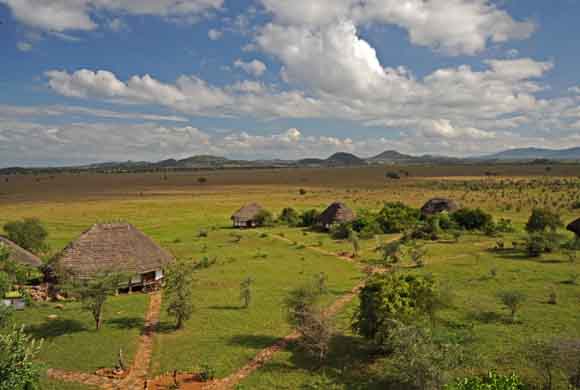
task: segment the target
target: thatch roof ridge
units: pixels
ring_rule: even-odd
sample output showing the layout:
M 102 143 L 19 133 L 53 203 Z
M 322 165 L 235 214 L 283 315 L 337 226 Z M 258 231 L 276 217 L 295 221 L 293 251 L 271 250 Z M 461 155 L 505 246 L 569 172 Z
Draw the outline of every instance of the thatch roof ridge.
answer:
M 567 226 L 567 230 L 568 230 L 574 233 L 578 236 L 580 237 L 580 217 L 569 224 Z
M 42 260 L 32 253 L 25 249 L 8 239 L 0 235 L 0 244 L 3 244 L 7 246 L 10 252 L 10 259 L 19 263 L 25 265 L 33 267 L 41 267 L 43 264 Z
M 318 218 L 319 223 L 325 225 L 329 225 L 334 223 L 338 223 L 349 222 L 356 219 L 356 213 L 351 209 L 343 202 L 339 201 L 335 201 L 328 206 L 320 215 Z
M 129 223 L 115 222 L 113 223 L 101 223 L 95 224 L 81 234 L 78 238 L 67 245 L 58 257 L 57 266 L 63 271 L 81 278 L 86 278 L 100 272 L 114 272 L 145 273 L 160 269 L 174 259 L 169 252 L 162 248 L 149 237 Z
M 257 216 L 264 208 L 256 202 L 251 202 L 246 204 L 239 209 L 232 215 L 231 219 L 244 220 L 246 221 L 251 220 Z
M 420 212 L 424 215 L 430 215 L 439 213 L 445 211 L 450 213 L 455 211 L 460 208 L 459 204 L 454 200 L 449 198 L 439 197 L 429 199 L 422 207 Z

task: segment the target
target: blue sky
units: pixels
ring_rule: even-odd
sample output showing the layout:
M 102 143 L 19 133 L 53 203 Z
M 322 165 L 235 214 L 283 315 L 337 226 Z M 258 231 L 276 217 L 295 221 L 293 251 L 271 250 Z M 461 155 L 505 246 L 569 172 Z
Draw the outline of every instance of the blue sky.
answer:
M 414 154 L 478 155 L 514 147 L 539 146 L 560 148 L 580 145 L 580 33 L 578 0 L 518 0 L 506 1 L 470 0 L 235 0 L 0 0 L 0 165 L 54 165 L 115 160 L 156 160 L 200 154 L 213 154 L 239 158 L 271 158 L 322 157 L 341 150 L 367 156 L 391 149 Z

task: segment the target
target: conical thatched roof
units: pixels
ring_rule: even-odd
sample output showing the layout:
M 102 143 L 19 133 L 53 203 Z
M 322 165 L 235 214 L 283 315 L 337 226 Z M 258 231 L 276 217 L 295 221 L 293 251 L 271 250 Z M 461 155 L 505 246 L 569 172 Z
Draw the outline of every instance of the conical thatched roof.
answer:
M 576 234 L 576 235 L 580 237 L 580 218 L 579 218 L 567 225 L 567 230 L 568 230 Z
M 335 223 L 341 223 L 353 221 L 356 217 L 356 213 L 351 209 L 347 207 L 344 203 L 340 202 L 334 202 L 321 213 L 318 219 L 319 223 L 325 226 L 334 224 Z
M 264 210 L 262 206 L 257 203 L 253 202 L 252 203 L 246 204 L 232 215 L 231 219 L 238 221 L 243 223 L 255 220 L 255 219 L 262 210 Z
M 41 267 L 43 263 L 42 260 L 35 255 L 19 246 L 13 242 L 1 236 L 0 237 L 0 245 L 6 246 L 10 253 L 9 259 L 26 266 L 35 267 Z
M 159 246 L 150 238 L 130 224 L 124 223 L 95 224 L 64 249 L 57 261 L 57 268 L 61 271 L 79 278 L 89 278 L 100 272 L 124 272 L 136 274 L 141 274 L 161 269 L 173 260 L 173 256 L 168 252 Z
M 446 212 L 451 213 L 459 209 L 459 205 L 453 200 L 445 198 L 433 198 L 428 201 L 421 209 L 422 215 L 432 215 L 437 214 L 442 212 Z

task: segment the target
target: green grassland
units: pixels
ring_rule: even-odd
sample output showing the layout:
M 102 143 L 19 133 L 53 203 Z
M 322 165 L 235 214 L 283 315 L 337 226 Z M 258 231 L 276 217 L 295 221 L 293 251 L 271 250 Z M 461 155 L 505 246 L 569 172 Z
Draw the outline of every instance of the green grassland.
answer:
M 11 177 L 0 186 L 0 224 L 25 217 L 39 217 L 49 230 L 50 257 L 95 222 L 122 220 L 132 223 L 178 257 L 195 261 L 207 255 L 217 263 L 197 272 L 193 288 L 195 312 L 183 331 L 173 331 L 171 320 L 163 313 L 156 340 L 151 373 L 191 369 L 204 363 L 214 367 L 219 378 L 234 372 L 259 350 L 289 332 L 280 303 L 287 292 L 322 271 L 327 274 L 331 293 L 324 298 L 326 304 L 357 284 L 363 275 L 355 265 L 305 247 L 310 245 L 335 254 L 352 252 L 351 242 L 332 239 L 326 234 L 279 226 L 257 230 L 238 231 L 230 228 L 229 216 L 245 202 L 258 201 L 276 214 L 289 205 L 299 210 L 324 207 L 330 202 L 340 199 L 353 208 L 378 210 L 385 201 L 401 201 L 417 208 L 434 195 L 452 197 L 467 207 L 481 207 L 498 218 L 511 218 L 521 232 L 503 236 L 506 246 L 523 237 L 523 227 L 532 207 L 546 205 L 558 209 L 567 223 L 580 214 L 570 206 L 580 198 L 580 181 L 577 166 L 557 166 L 548 173 L 544 167 L 497 166 L 493 167 L 409 167 L 410 179 L 385 180 L 386 167 L 170 173 L 165 181 L 160 174 L 23 176 Z M 440 331 L 460 335 L 468 334 L 467 348 L 481 358 L 477 368 L 529 371 L 518 352 L 529 337 L 552 336 L 580 337 L 580 317 L 576 314 L 580 299 L 580 287 L 566 282 L 580 267 L 567 262 L 559 253 L 532 260 L 513 250 L 493 251 L 497 239 L 468 233 L 457 243 L 444 241 L 427 244 L 426 267 L 419 269 L 405 268 L 400 271 L 430 273 L 454 294 L 454 307 L 441 312 Z M 17 314 L 17 322 L 30 325 L 31 334 L 47 339 L 40 358 L 47 366 L 89 372 L 101 366 L 113 366 L 119 348 L 123 348 L 126 356 L 132 357 L 147 303 L 147 296 L 138 294 L 111 298 L 102 332 L 94 332 L 89 314 L 80 311 L 77 303 L 68 303 L 62 311 L 51 305 L 37 305 Z M 388 369 L 388 361 L 369 359 L 364 343 L 350 332 L 349 325 L 353 305 L 337 318 L 339 335 L 328 362 L 320 370 L 294 347 L 276 355 L 274 360 L 245 380 L 244 387 L 253 389 L 296 388 L 322 374 L 353 389 L 356 382 L 370 388 L 381 388 L 380 374 Z M 499 290 L 522 290 L 528 297 L 517 324 L 508 324 L 507 315 L 496 296 Z M 393 237 L 388 235 L 361 241 L 360 261 L 377 258 L 376 245 Z M 246 277 L 253 278 L 253 299 L 249 309 L 240 309 L 239 284 Z M 74 384 L 69 387 L 45 380 L 43 388 L 81 389 Z M 549 292 L 556 291 L 559 302 L 554 306 L 546 303 Z M 483 177 L 486 170 L 501 174 L 497 177 Z M 48 314 L 57 314 L 60 321 L 48 322 Z M 197 177 L 208 177 L 207 184 L 197 184 Z M 208 237 L 199 237 L 200 230 L 208 230 Z M 284 236 L 290 243 L 274 236 Z

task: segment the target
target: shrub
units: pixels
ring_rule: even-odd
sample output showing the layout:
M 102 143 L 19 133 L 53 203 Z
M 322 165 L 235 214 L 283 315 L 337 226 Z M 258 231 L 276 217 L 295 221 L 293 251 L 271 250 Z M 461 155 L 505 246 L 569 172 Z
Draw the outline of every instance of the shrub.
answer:
M 278 221 L 289 226 L 296 226 L 300 224 L 300 217 L 298 213 L 295 209 L 289 207 L 283 209 L 279 217 L 278 216 Z
M 314 209 L 310 209 L 303 212 L 300 216 L 300 226 L 305 227 L 312 227 L 316 225 L 317 224 L 320 213 L 318 210 Z
M 336 224 L 332 226 L 330 230 L 330 234 L 333 239 L 340 240 L 346 239 L 350 237 L 351 233 L 351 225 L 347 223 L 343 223 L 339 224 Z
M 198 183 L 201 184 L 205 184 L 207 182 L 207 178 L 203 177 L 199 177 L 197 180 Z
M 579 210 L 580 208 L 580 200 L 576 200 L 578 201 L 575 201 L 571 204 L 571 208 L 574 210 Z
M 389 179 L 393 179 L 397 180 L 402 178 L 398 172 L 387 172 L 385 175 L 386 178 Z
M 445 390 L 524 390 L 528 389 L 516 374 L 506 375 L 501 375 L 491 371 L 486 376 L 480 377 L 471 377 L 459 379 L 452 384 L 445 387 Z
M 386 342 L 395 323 L 406 323 L 418 317 L 428 314 L 435 295 L 435 288 L 433 280 L 419 275 L 400 275 L 396 273 L 373 275 L 359 292 L 359 306 L 355 314 L 352 326 L 355 332 L 368 339 L 374 340 L 377 344 L 382 345 Z
M 215 377 L 215 370 L 210 365 L 206 364 L 201 364 L 198 370 L 198 372 L 199 378 L 201 382 L 205 382 L 212 381 Z
M 7 234 L 7 238 L 23 248 L 33 252 L 39 252 L 46 249 L 45 241 L 48 235 L 48 233 L 42 223 L 37 218 L 28 218 L 21 221 L 15 221 L 9 222 L 4 225 L 4 229 Z
M 531 233 L 538 232 L 543 232 L 548 229 L 554 232 L 563 225 L 560 215 L 553 211 L 545 208 L 535 208 L 532 212 L 526 225 L 526 230 Z
M 493 217 L 489 214 L 478 208 L 478 209 L 463 208 L 459 210 L 452 214 L 452 220 L 460 227 L 467 230 L 481 230 L 488 225 L 493 221 Z
M 34 361 L 40 350 L 43 343 L 34 340 L 24 332 L 24 328 L 16 328 L 11 331 L 0 335 L 0 390 L 26 390 L 38 388 L 37 386 L 40 378 L 41 370 L 41 366 Z
M 555 251 L 559 248 L 560 244 L 560 237 L 554 234 L 542 233 L 534 233 L 528 235 L 525 242 L 525 246 L 526 252 L 529 257 L 539 257 L 545 253 L 551 253 Z
M 269 226 L 273 225 L 274 220 L 272 215 L 270 211 L 265 210 L 262 210 L 256 215 L 255 220 L 257 226 Z
M 207 229 L 200 229 L 198 233 L 198 237 L 200 238 L 204 238 L 208 237 L 208 233 L 209 234 Z
M 383 233 L 399 233 L 412 228 L 419 223 L 420 215 L 420 210 L 412 208 L 400 202 L 392 202 L 390 203 L 386 203 L 383 208 L 379 213 L 377 217 L 377 221 L 379 224 Z

